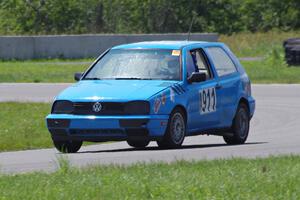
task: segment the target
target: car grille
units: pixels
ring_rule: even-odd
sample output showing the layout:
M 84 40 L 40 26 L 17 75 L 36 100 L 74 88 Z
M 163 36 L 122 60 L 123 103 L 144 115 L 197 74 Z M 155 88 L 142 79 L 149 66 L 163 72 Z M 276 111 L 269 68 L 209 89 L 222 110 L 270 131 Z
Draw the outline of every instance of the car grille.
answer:
M 74 107 L 73 114 L 78 115 L 123 115 L 125 114 L 124 107 L 125 109 L 125 105 L 124 103 L 116 102 L 102 102 L 101 105 L 102 107 L 100 111 L 98 112 L 93 111 L 93 105 L 96 103 L 94 102 L 77 102 L 73 104 Z
M 70 129 L 69 131 L 71 135 L 89 135 L 115 136 L 120 136 L 121 135 L 131 137 L 145 137 L 149 136 L 149 133 L 147 129 L 145 128 L 126 128 L 128 129 L 123 130 L 125 129 Z
M 70 129 L 70 134 L 75 135 L 81 135 L 81 134 L 85 135 L 90 134 L 95 135 L 93 134 L 98 135 L 120 135 L 125 134 L 124 130 L 120 129 Z

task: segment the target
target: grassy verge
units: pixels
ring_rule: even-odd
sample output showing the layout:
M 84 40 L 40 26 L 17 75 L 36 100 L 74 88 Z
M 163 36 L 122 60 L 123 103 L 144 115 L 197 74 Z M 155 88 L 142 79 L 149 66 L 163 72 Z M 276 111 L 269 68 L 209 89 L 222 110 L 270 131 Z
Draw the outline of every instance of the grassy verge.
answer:
M 296 37 L 300 37 L 300 31 L 291 31 L 287 32 L 277 31 L 269 31 L 271 32 L 259 33 L 241 33 L 230 35 L 232 36 L 221 35 L 219 40 L 227 44 L 235 54 L 239 57 L 264 57 L 271 53 L 274 49 L 278 51 L 283 51 L 283 41 L 289 38 Z
M 285 62 L 283 53 L 274 49 L 264 60 L 258 61 L 241 61 L 242 64 L 250 77 L 252 83 L 300 83 L 300 67 L 292 66 L 288 66 Z
M 254 83 L 300 83 L 300 71 L 300 67 L 292 67 L 288 68 L 284 61 L 284 54 L 282 44 L 285 39 L 292 37 L 300 37 L 300 32 L 298 31 L 284 32 L 272 31 L 265 33 L 241 33 L 228 36 L 221 35 L 219 40 L 230 46 L 234 53 L 239 57 L 263 57 L 265 60 L 257 61 L 244 61 L 242 62 L 251 78 Z M 73 82 L 73 76 L 75 72 L 81 72 L 87 69 L 89 63 L 93 61 L 93 59 L 74 60 L 67 60 L 53 59 L 55 60 L 21 61 L 0 61 L 0 82 Z
M 64 163 L 62 168 L 58 171 L 52 174 L 38 173 L 10 176 L 4 175 L 0 176 L 0 199 L 21 199 L 25 198 L 30 199 L 129 199 L 240 199 L 300 199 L 300 156 L 286 156 L 284 157 L 274 157 L 263 159 L 240 159 L 220 160 L 193 162 L 184 162 L 182 161 L 170 164 L 164 164 L 160 163 L 147 165 L 143 164 L 139 164 L 127 167 L 113 166 L 99 166 L 86 169 L 81 169 L 70 168 Z
M 0 103 L 0 140 L 0 151 L 18 150 L 39 148 L 52 147 L 51 139 L 46 127 L 45 117 L 50 111 L 50 105 L 41 103 Z
M 41 103 L 24 103 L 6 102 L 4 103 L 0 102 L 0 140 L 0 152 L 4 151 L 27 150 L 32 149 L 49 148 L 47 147 L 53 148 L 52 140 L 46 126 L 45 116 L 49 114 L 51 108 L 51 104 Z M 84 142 L 84 145 L 94 144 L 95 143 L 89 142 Z
M 23 62 L 17 62 L 0 62 L 0 82 L 70 82 L 74 82 L 73 78 L 74 72 L 82 72 L 88 67 L 88 63 L 64 61 L 56 62 L 52 62 L 48 61 L 44 63 L 38 62 L 27 61 Z M 253 61 L 241 61 L 251 79 L 253 83 L 300 83 L 300 67 L 288 67 L 284 60 L 284 55 L 282 49 L 273 49 L 272 51 L 265 55 L 265 59 L 261 60 Z
M 0 61 L 0 82 L 74 82 L 74 72 L 82 72 L 88 68 L 89 64 L 92 60 L 43 60 L 39 61 Z

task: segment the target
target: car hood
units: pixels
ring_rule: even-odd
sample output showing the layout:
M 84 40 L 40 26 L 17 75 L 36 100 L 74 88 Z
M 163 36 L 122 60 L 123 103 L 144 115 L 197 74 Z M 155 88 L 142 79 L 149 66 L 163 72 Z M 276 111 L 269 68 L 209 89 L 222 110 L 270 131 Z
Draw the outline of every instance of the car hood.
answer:
M 85 101 L 96 101 L 100 100 L 109 101 L 121 101 L 142 100 L 146 100 L 157 93 L 179 81 L 148 80 L 85 80 L 77 83 L 69 87 L 62 92 L 57 96 L 56 100 L 68 100 L 76 102 Z

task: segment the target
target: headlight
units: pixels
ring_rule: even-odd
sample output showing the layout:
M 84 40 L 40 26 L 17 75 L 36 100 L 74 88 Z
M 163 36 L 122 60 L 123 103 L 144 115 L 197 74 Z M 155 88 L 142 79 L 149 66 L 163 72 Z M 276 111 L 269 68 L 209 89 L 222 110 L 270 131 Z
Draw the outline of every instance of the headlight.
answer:
M 73 111 L 73 103 L 71 101 L 61 100 L 57 100 L 59 101 L 55 101 L 52 107 L 52 109 L 51 113 L 56 114 L 71 114 Z
M 124 109 L 126 114 L 133 115 L 145 115 L 149 114 L 150 110 L 150 105 L 148 101 L 132 101 L 125 104 L 125 109 Z

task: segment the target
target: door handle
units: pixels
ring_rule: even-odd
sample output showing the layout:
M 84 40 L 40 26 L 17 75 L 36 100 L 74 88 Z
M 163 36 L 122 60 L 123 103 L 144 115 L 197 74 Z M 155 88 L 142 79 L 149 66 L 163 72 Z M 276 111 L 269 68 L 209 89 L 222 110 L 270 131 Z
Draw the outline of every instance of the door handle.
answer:
M 218 84 L 216 85 L 216 89 L 221 89 L 222 87 L 222 85 Z

